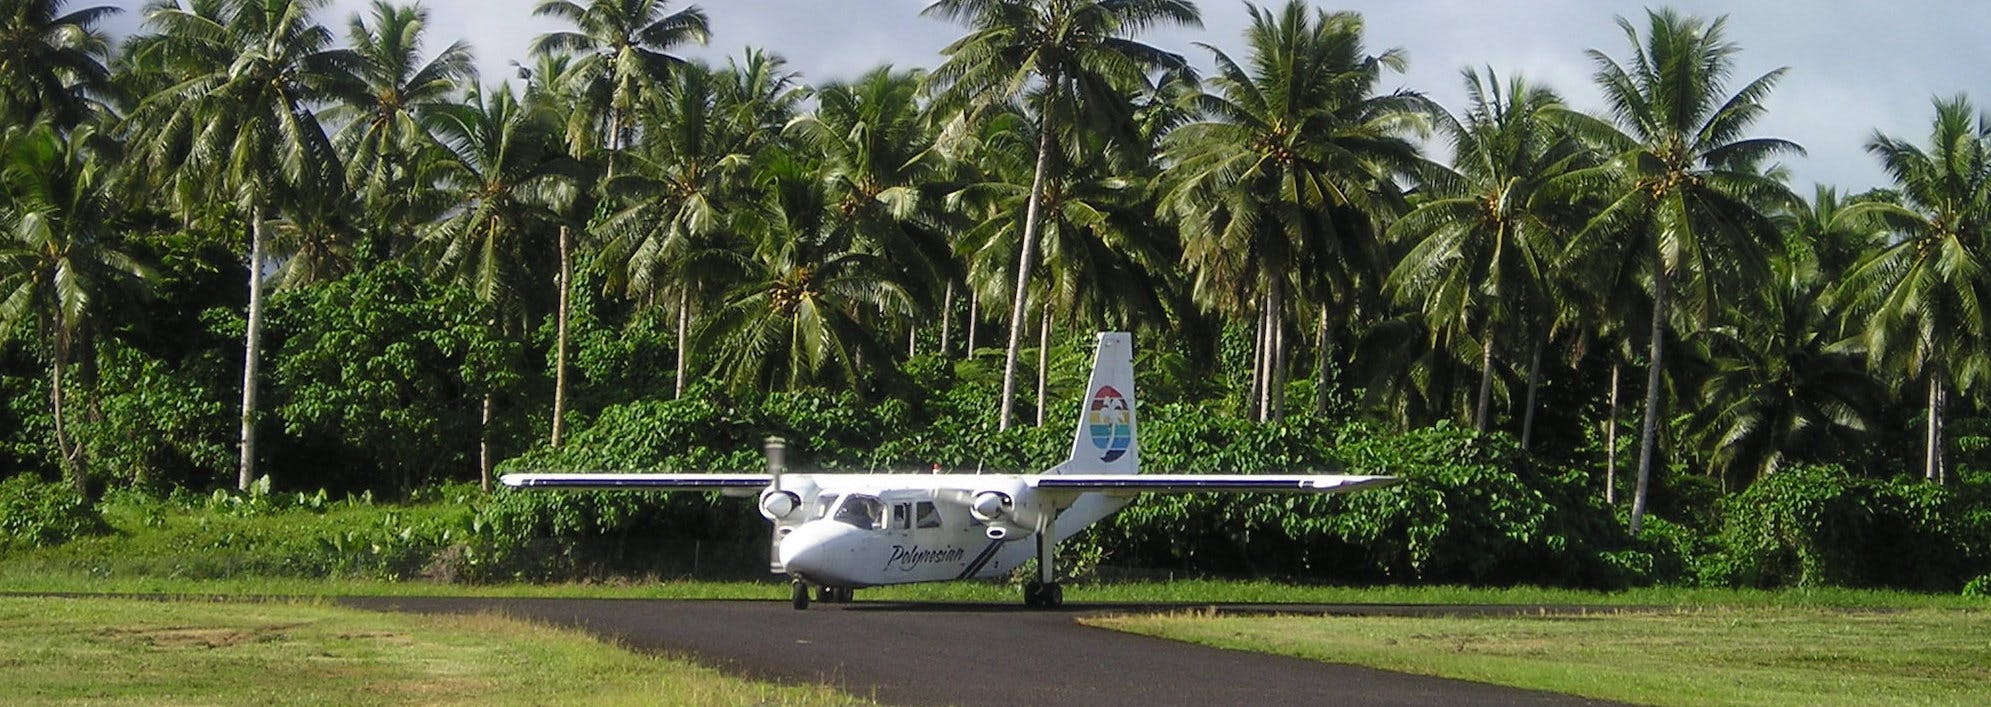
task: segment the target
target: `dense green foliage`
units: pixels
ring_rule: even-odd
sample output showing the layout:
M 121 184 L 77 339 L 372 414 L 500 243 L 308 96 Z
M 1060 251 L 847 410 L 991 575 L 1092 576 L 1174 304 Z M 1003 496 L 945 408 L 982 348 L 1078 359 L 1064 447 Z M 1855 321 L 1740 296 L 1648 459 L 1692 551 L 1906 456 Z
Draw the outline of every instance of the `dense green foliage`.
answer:
M 1991 515 L 1983 511 L 1990 480 L 1978 474 L 1956 489 L 1898 480 L 1878 481 L 1856 477 L 1836 466 L 1802 466 L 1780 473 L 1723 502 L 1725 518 L 1703 572 L 1707 581 L 1740 586 L 1875 586 L 1946 590 L 1959 587 L 1991 567 Z
M 1406 52 L 1368 46 L 1364 18 L 1295 1 L 1248 7 L 1250 30 L 1199 80 L 1194 59 L 1145 42 L 1150 29 L 1198 25 L 1203 11 L 1187 0 L 940 0 L 925 13 L 964 30 L 933 70 L 887 69 L 817 84 L 765 49 L 717 65 L 677 55 L 716 32 L 702 11 L 663 2 L 545 1 L 535 13 L 558 24 L 518 63 L 521 85 L 478 78 L 469 46 L 434 36 L 420 7 L 379 3 L 335 34 L 327 0 L 146 4 L 138 33 L 113 43 L 87 0 L 29 0 L 0 21 L 0 473 L 19 500 L 13 544 L 40 545 L 91 532 L 90 513 L 140 512 L 152 497 L 195 524 L 175 541 L 216 551 L 210 564 L 167 571 L 495 578 L 714 570 L 646 551 L 658 536 L 738 548 L 766 532 L 740 500 L 600 494 L 483 496 L 494 470 L 754 469 L 762 437 L 783 436 L 811 469 L 1032 470 L 1064 453 L 1093 330 L 1135 332 L 1149 466 L 1200 471 L 1344 469 L 1404 476 L 1404 486 L 1341 498 L 1147 498 L 1071 549 L 1080 562 L 1167 572 L 1261 573 L 1324 581 L 1887 586 L 1984 591 L 1991 518 L 1984 392 L 1991 272 L 1981 267 L 1991 208 L 1991 124 L 1963 95 L 1936 101 L 1927 146 L 1879 133 L 1866 145 L 1892 181 L 1798 199 L 1773 160 L 1800 148 L 1754 132 L 1783 69 L 1731 84 L 1740 50 L 1724 22 L 1661 9 L 1622 19 L 1623 51 L 1589 50 L 1606 111 L 1587 113 L 1538 81 L 1470 72 L 1460 114 L 1395 84 Z M 453 511 L 417 519 L 337 497 L 410 499 L 443 487 Z M 252 522 L 266 506 L 323 520 L 292 536 Z M 216 513 L 245 520 L 217 537 L 193 520 Z
M 59 485 L 43 483 L 29 476 L 16 476 L 0 481 L 0 550 L 58 545 L 80 538 L 103 533 L 109 528 L 95 507 L 69 489 Z

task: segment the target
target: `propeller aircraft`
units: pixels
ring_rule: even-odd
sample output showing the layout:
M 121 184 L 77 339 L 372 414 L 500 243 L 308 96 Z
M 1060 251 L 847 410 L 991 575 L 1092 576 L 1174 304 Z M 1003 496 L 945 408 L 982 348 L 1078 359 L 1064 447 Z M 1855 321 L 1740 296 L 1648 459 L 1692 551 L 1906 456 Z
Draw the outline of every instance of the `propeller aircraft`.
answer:
M 772 523 L 770 571 L 790 577 L 793 607 L 806 610 L 813 585 L 821 602 L 849 602 L 858 588 L 911 583 L 1007 577 L 1033 557 L 1037 562 L 1034 578 L 1023 586 L 1023 602 L 1030 607 L 1057 607 L 1064 601 L 1054 562 L 1057 545 L 1147 493 L 1340 493 L 1394 484 L 1396 477 L 1308 474 L 1141 474 L 1130 333 L 1099 333 L 1096 356 L 1068 460 L 1036 474 L 884 473 L 785 473 L 784 442 L 769 439 L 767 473 L 518 473 L 503 475 L 500 481 L 513 488 L 724 492 L 736 496 L 757 495 L 760 514 Z

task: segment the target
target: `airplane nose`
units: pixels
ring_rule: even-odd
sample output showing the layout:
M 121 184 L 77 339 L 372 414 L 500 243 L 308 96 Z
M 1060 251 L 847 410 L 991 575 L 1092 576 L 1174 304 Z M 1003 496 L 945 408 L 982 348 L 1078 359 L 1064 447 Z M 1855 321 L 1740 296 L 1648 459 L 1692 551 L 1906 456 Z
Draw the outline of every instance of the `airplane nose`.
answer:
M 780 540 L 779 557 L 786 571 L 815 583 L 845 586 L 857 583 L 855 577 L 849 576 L 852 563 L 844 560 L 856 550 L 853 541 L 859 533 L 856 528 L 836 521 L 818 520 L 802 524 Z

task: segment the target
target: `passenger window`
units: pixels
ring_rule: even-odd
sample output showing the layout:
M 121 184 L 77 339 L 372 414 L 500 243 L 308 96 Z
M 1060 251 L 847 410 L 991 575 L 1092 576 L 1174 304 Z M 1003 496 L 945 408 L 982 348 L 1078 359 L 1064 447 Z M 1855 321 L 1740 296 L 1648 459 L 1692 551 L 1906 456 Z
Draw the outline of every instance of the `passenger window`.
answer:
M 839 494 L 833 493 L 827 493 L 819 496 L 817 509 L 814 518 L 820 519 L 828 516 L 839 497 Z
M 899 529 L 909 529 L 911 518 L 911 504 L 900 503 L 893 506 L 893 512 L 892 527 Z
M 937 528 L 943 526 L 934 503 L 925 501 L 917 502 L 916 511 L 916 527 L 921 528 Z

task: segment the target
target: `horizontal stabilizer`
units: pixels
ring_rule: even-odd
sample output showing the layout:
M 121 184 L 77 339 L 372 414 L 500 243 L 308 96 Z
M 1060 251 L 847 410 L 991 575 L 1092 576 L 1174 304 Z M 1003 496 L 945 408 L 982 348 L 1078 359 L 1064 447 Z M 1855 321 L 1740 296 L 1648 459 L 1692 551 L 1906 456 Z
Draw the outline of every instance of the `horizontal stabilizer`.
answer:
M 1227 492 L 1292 493 L 1338 493 L 1392 485 L 1400 481 L 1398 477 L 1381 476 L 1325 475 L 1227 474 L 1153 474 L 1131 475 L 1101 474 L 1062 474 L 1027 476 L 1029 484 L 1037 489 L 1076 492 L 1100 492 L 1112 494 Z
M 500 482 L 507 486 L 517 488 L 582 489 L 721 490 L 734 489 L 757 489 L 766 487 L 772 482 L 772 475 L 764 473 L 517 473 L 500 476 Z

